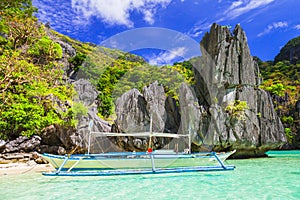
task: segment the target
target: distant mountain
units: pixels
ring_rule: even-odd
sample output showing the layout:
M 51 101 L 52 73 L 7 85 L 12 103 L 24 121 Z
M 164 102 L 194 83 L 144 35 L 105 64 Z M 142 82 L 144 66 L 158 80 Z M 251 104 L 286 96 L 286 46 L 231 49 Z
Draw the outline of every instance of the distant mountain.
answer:
M 290 63 L 295 64 L 300 61 L 300 36 L 288 41 L 288 42 L 280 51 L 280 52 L 275 58 L 274 62 L 277 63 L 277 62 L 285 60 L 290 61 Z

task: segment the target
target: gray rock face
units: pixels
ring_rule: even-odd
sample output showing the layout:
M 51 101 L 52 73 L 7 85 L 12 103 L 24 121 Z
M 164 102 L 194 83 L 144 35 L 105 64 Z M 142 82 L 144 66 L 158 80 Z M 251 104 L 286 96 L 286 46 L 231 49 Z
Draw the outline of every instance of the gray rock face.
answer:
M 152 125 L 152 130 L 155 132 L 178 132 L 179 125 L 180 121 L 180 117 L 176 103 L 172 98 L 166 98 L 165 93 L 163 87 L 154 82 L 147 87 L 143 87 L 143 93 L 139 92 L 137 89 L 133 89 L 123 94 L 116 102 L 116 110 L 117 118 L 115 121 L 116 130 L 120 132 L 146 132 L 150 131 L 150 122 L 151 114 L 153 122 Z M 147 149 L 148 139 L 144 138 L 136 139 L 132 140 L 125 137 L 122 141 L 116 141 L 117 144 L 126 150 L 143 150 Z M 158 140 L 153 144 L 157 147 L 163 144 Z M 165 109 L 168 108 L 168 111 Z
M 74 100 L 77 102 L 81 102 L 83 105 L 88 106 L 95 106 L 95 102 L 97 97 L 99 93 L 88 80 L 83 79 L 79 79 L 72 84 L 74 84 L 74 88 L 77 93 L 76 97 L 74 97 Z
M 149 131 L 150 125 L 150 118 L 149 113 L 146 107 L 147 102 L 146 101 L 143 95 L 136 89 L 133 89 L 125 93 L 119 98 L 117 99 L 116 104 L 116 110 L 117 118 L 115 121 L 115 123 L 118 128 L 119 132 L 142 132 Z
M 179 91 L 179 99 L 181 118 L 180 128 L 179 130 L 180 134 L 191 134 L 191 138 L 193 141 L 197 141 L 198 144 L 202 144 L 201 143 L 204 138 L 203 137 L 204 130 L 203 129 L 202 117 L 201 119 L 202 114 L 206 114 L 202 106 L 199 106 L 198 101 L 195 94 L 192 89 L 187 85 L 183 83 L 180 88 Z
M 147 103 L 147 107 L 148 113 L 153 116 L 152 117 L 154 123 L 153 124 L 153 130 L 159 132 L 163 132 L 165 127 L 165 123 L 167 118 L 165 107 L 166 96 L 164 90 L 163 86 L 159 86 L 157 81 L 148 86 L 143 88 L 143 94 L 145 99 Z
M 143 87 L 143 94 L 138 91 L 137 89 L 133 89 L 123 95 L 117 99 L 116 104 L 116 112 L 117 116 L 116 123 L 120 132 L 142 132 L 149 131 L 150 127 L 150 115 L 152 115 L 153 123 L 153 131 L 159 132 L 163 132 L 165 128 L 166 124 L 167 116 L 165 105 L 166 100 L 165 93 L 163 87 L 154 82 L 147 87 Z
M 211 28 L 210 33 L 206 33 L 201 42 L 201 49 L 204 56 L 211 58 L 215 65 L 213 67 L 210 63 L 206 63 L 211 67 L 215 68 L 213 76 L 219 83 L 228 87 L 233 87 L 237 85 L 251 85 L 253 86 L 258 84 L 257 78 L 258 76 L 258 69 L 257 65 L 253 60 L 250 54 L 246 36 L 242 29 L 238 24 L 235 28 L 232 35 L 228 28 L 213 24 Z
M 213 24 L 211 28 L 210 33 L 206 33 L 201 42 L 201 49 L 203 54 L 202 65 L 210 68 L 210 74 L 203 74 L 205 81 L 208 81 L 207 86 L 211 92 L 206 102 L 210 102 L 209 106 L 210 116 L 210 123 L 204 141 L 207 144 L 212 145 L 215 150 L 237 149 L 241 157 L 246 154 L 256 156 L 263 155 L 264 150 L 278 148 L 287 141 L 282 123 L 276 113 L 270 97 L 265 91 L 258 89 L 260 82 L 258 66 L 251 56 L 247 42 L 246 35 L 238 24 L 235 28 L 232 35 L 226 27 Z M 238 100 L 246 101 L 248 108 L 244 109 L 245 114 L 243 119 L 233 119 L 231 115 L 224 110 L 231 103 Z M 196 76 L 197 82 L 203 82 L 203 80 Z M 212 99 L 216 99 L 215 103 Z M 200 68 L 200 73 L 203 73 Z
M 1 149 L 5 148 L 5 146 L 6 142 L 4 140 L 0 140 L 0 152 L 1 150 Z
M 0 152 L 2 153 L 6 153 L 23 152 L 30 152 L 38 150 L 39 146 L 41 142 L 41 138 L 38 136 L 33 136 L 30 138 L 24 136 L 20 136 L 14 140 L 10 141 L 6 143 L 2 143 L 1 151 Z
M 75 100 L 73 101 L 79 102 L 85 106 L 88 109 L 87 114 L 88 115 L 82 116 L 78 119 L 77 132 L 71 136 L 70 137 L 73 142 L 75 144 L 83 149 L 87 149 L 88 143 L 89 128 L 89 124 L 92 123 L 93 125 L 90 129 L 92 130 L 90 131 L 101 132 L 110 132 L 111 130 L 111 125 L 107 122 L 101 119 L 97 114 L 98 113 L 97 108 L 97 97 L 98 93 L 97 91 L 88 80 L 80 79 L 74 82 L 74 87 L 77 93 L 77 97 L 73 99 Z
M 165 124 L 165 130 L 163 131 L 170 133 L 174 133 L 178 132 L 181 122 L 181 116 L 179 108 L 174 98 L 173 98 L 169 96 L 166 98 L 165 105 L 166 114 L 167 118 Z
M 75 130 L 73 128 L 69 127 L 63 127 L 59 125 L 51 125 L 47 127 L 42 131 L 42 145 L 44 145 L 41 152 L 54 153 L 58 154 L 57 153 L 59 152 L 53 152 L 53 149 L 52 151 L 51 146 L 55 146 L 59 147 L 59 146 L 65 149 L 70 150 L 75 146 L 75 144 L 70 138 L 75 132 Z M 49 149 L 47 147 L 48 145 Z
M 65 127 L 58 125 L 52 125 L 44 129 L 42 133 L 42 143 L 40 147 L 40 152 L 44 152 L 58 154 L 64 154 L 76 149 L 76 151 L 82 153 L 86 152 L 88 144 L 89 126 L 90 122 L 94 123 L 91 130 L 97 132 L 107 132 L 111 131 L 111 125 L 107 122 L 101 119 L 97 114 L 97 97 L 98 93 L 89 81 L 81 79 L 74 82 L 74 87 L 77 93 L 73 100 L 80 103 L 88 109 L 86 115 L 79 115 L 77 129 L 70 127 Z
M 76 51 L 75 50 L 70 44 L 60 40 L 58 40 L 57 43 L 59 43 L 62 48 L 63 52 L 63 55 L 67 54 L 68 56 L 72 57 L 76 55 Z

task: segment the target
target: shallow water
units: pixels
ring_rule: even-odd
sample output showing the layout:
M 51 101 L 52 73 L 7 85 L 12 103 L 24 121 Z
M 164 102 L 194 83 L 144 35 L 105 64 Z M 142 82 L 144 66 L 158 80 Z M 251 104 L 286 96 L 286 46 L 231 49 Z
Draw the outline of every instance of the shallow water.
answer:
M 50 177 L 44 176 L 39 173 L 30 173 L 19 175 L 9 175 L 0 177 L 0 200 L 13 199 L 57 199 L 157 199 L 300 199 L 300 159 L 286 158 L 262 158 L 258 159 L 234 160 L 227 160 L 225 164 L 236 165 L 235 171 L 213 172 L 200 172 L 177 174 L 143 175 L 134 175 L 110 177 Z

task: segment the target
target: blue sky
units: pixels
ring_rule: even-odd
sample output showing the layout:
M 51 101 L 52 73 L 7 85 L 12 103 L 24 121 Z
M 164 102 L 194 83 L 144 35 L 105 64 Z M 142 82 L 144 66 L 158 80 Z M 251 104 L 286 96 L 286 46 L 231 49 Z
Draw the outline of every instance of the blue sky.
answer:
M 298 10 L 300 7 L 300 0 L 235 0 L 231 1 L 227 0 L 63 0 L 33 0 L 33 4 L 39 9 L 38 18 L 44 23 L 49 22 L 51 27 L 59 32 L 84 42 L 91 42 L 96 44 L 100 44 L 107 39 L 115 35 L 126 31 L 144 27 L 159 27 L 177 31 L 188 36 L 199 43 L 205 33 L 209 31 L 211 24 L 215 22 L 222 25 L 229 25 L 233 28 L 238 22 L 245 31 L 247 36 L 251 54 L 257 56 L 263 60 L 273 60 L 283 46 L 291 39 L 300 35 L 300 15 Z M 163 59 L 167 62 L 174 62 L 174 56 L 168 52 L 164 52 L 146 49 L 134 52 L 143 56 L 152 64 L 159 64 L 159 59 Z M 175 49 L 179 55 L 182 48 Z

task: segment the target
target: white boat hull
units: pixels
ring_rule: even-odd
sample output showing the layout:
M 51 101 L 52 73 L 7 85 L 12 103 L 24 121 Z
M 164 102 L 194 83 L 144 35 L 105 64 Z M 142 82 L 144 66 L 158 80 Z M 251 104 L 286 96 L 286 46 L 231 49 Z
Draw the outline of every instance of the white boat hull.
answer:
M 150 169 L 154 167 L 157 168 L 171 168 L 186 167 L 209 166 L 214 166 L 219 163 L 217 159 L 213 153 L 185 154 L 159 154 L 153 153 L 149 154 L 145 153 L 134 153 L 106 153 L 102 154 L 80 155 L 61 156 L 49 154 L 40 155 L 49 162 L 54 168 L 59 169 L 65 171 L 100 170 L 113 169 Z M 223 162 L 231 155 L 236 151 L 231 152 L 218 154 L 218 158 Z

